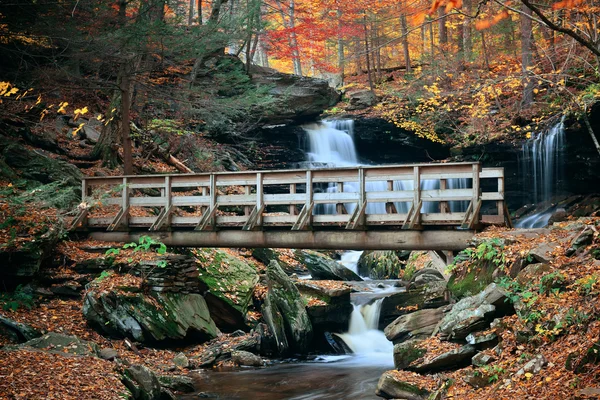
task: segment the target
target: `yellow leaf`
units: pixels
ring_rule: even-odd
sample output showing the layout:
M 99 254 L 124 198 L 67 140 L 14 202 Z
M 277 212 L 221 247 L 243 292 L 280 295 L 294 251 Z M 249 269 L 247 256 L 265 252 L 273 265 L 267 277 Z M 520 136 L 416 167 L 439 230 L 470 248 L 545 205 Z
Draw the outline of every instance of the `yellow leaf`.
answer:
M 547 382 L 551 382 L 552 381 L 552 377 L 546 377 L 545 380 Z
M 529 372 L 527 372 L 526 374 L 525 372 L 525 376 L 528 380 L 529 379 L 533 377 L 533 374 Z
M 69 104 L 68 102 L 64 102 L 59 104 L 59 110 L 58 108 L 57 113 L 63 114 L 66 113 L 66 108 Z

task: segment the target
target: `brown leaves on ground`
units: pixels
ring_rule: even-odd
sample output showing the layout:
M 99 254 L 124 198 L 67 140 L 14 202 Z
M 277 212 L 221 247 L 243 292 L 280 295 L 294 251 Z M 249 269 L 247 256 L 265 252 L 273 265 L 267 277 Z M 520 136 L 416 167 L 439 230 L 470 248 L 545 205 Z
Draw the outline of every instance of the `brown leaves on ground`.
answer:
M 22 399 L 27 400 L 46 399 L 69 400 L 104 399 L 102 400 L 122 399 L 122 395 L 128 392 L 120 380 L 119 375 L 115 372 L 113 363 L 92 357 L 69 357 L 36 351 L 21 350 L 8 352 L 0 351 L 0 399 Z

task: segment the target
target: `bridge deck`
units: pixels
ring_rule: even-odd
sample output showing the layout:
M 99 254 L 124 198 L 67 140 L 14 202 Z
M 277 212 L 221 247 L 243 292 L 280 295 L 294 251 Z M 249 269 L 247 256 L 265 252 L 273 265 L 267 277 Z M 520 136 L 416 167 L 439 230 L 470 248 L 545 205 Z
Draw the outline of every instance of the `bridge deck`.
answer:
M 480 163 L 448 163 L 304 170 L 253 171 L 199 174 L 104 177 L 85 178 L 82 183 L 83 200 L 81 210 L 72 226 L 92 232 L 92 237 L 103 240 L 129 240 L 140 234 L 154 233 L 167 244 L 186 246 L 246 247 L 387 248 L 424 249 L 428 246 L 450 250 L 465 245 L 465 237 L 482 222 L 503 224 L 509 223 L 504 203 L 504 177 L 502 168 L 481 168 Z M 487 215 L 482 215 L 483 203 L 489 203 Z

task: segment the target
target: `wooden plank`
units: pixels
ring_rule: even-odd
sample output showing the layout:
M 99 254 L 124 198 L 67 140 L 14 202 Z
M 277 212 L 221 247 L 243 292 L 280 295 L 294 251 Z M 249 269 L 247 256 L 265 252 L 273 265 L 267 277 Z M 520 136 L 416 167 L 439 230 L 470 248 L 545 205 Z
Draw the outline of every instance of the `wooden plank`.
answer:
M 461 250 L 467 247 L 469 242 L 473 237 L 474 231 L 442 231 L 436 230 L 414 231 L 407 230 L 369 231 L 336 230 L 314 231 L 296 231 L 282 230 L 260 231 L 223 230 L 219 231 L 181 231 L 154 233 L 100 232 L 94 232 L 89 235 L 92 239 L 102 241 L 137 242 L 142 235 L 148 235 L 168 246 L 199 247 L 296 248 L 319 249 L 354 249 L 377 250 Z
M 215 205 L 209 207 L 209 209 L 205 211 L 202 215 L 198 225 L 193 229 L 198 230 L 204 230 L 208 228 L 214 229 L 216 224 L 215 223 L 215 214 L 220 204 L 216 203 Z
M 446 201 L 441 201 L 440 204 L 440 212 L 443 213 L 447 213 L 450 211 L 448 202 Z M 447 179 L 440 179 L 440 190 L 443 194 L 448 189 L 447 186 Z
M 297 189 L 297 185 L 296 183 L 292 183 L 291 185 L 290 183 L 290 196 L 294 196 L 296 193 Z M 296 207 L 294 204 L 290 204 L 289 209 L 289 214 L 291 215 L 295 215 L 296 213 Z

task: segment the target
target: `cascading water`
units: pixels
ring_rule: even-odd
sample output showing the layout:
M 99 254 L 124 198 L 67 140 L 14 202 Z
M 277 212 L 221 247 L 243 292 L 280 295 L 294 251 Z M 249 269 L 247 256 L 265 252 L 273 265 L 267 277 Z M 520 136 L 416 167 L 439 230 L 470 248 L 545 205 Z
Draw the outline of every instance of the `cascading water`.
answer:
M 563 154 L 565 138 L 564 116 L 560 122 L 525 143 L 522 150 L 521 165 L 521 173 L 527 186 L 527 192 L 532 193 L 533 204 L 538 204 L 551 201 L 553 196 L 560 190 L 560 185 L 563 180 L 564 164 Z M 516 226 L 522 228 L 539 228 L 547 226 L 549 220 L 555 209 L 551 207 L 527 217 L 518 222 Z
M 378 299 L 371 303 L 361 305 L 353 304 L 353 311 L 350 318 L 350 322 L 348 332 L 341 334 L 337 334 L 348 346 L 356 355 L 372 355 L 375 353 L 391 354 L 393 348 L 393 344 L 387 340 L 383 332 L 378 330 L 378 326 L 381 308 L 382 299 Z
M 309 168 L 354 166 L 359 164 L 358 155 L 356 151 L 354 140 L 354 120 L 326 120 L 321 123 L 303 127 L 307 134 L 307 155 Z M 369 203 L 366 210 L 366 214 L 386 214 L 385 203 Z M 469 179 L 448 179 L 448 189 L 470 187 Z M 387 191 L 387 182 L 366 182 L 366 191 Z M 332 204 L 326 204 L 315 207 L 315 213 L 322 214 L 336 214 L 336 206 Z M 449 202 L 450 212 L 456 212 L 465 211 L 469 202 L 457 201 Z M 436 190 L 440 188 L 439 180 L 424 180 L 421 184 L 421 190 Z M 394 190 L 413 190 L 414 186 L 413 181 L 394 181 Z M 439 212 L 439 202 L 424 202 L 421 211 L 425 213 Z M 395 204 L 398 213 L 408 213 L 410 206 L 410 202 L 399 202 Z M 343 188 L 343 192 L 358 192 L 358 184 L 354 182 L 346 182 Z M 325 190 L 329 192 L 338 192 L 337 184 L 329 184 Z M 348 213 L 354 212 L 355 204 L 346 204 Z

